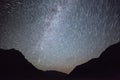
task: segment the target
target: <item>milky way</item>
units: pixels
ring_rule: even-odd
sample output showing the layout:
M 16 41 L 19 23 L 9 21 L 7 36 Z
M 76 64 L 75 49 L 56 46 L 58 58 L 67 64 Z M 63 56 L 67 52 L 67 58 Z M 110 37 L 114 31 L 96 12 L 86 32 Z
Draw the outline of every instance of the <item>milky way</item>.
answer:
M 37 1 L 31 0 L 13 0 L 9 1 L 10 0 L 1 2 L 0 3 L 1 7 L 0 12 L 0 48 L 11 49 L 9 48 L 14 48 L 21 51 L 28 61 L 30 61 L 33 65 L 39 69 L 46 70 L 55 70 L 63 72 L 68 73 L 76 66 L 81 64 L 84 63 L 92 58 L 98 57 L 102 51 L 103 51 L 109 46 L 116 42 L 120 41 L 120 1 L 118 0 L 35 0 Z

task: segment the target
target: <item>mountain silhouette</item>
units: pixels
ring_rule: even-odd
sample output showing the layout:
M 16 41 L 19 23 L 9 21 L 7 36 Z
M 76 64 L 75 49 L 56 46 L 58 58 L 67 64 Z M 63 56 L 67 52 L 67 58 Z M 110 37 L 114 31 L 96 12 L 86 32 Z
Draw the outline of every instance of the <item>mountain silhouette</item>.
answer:
M 69 79 L 67 80 L 120 80 L 120 41 L 119 43 L 112 45 L 105 50 L 100 56 L 99 58 L 93 59 L 84 64 L 78 66 L 69 74 L 67 78 Z
M 0 80 L 64 80 L 63 78 L 67 75 L 64 73 L 59 72 L 55 71 L 45 71 L 39 70 L 32 65 L 32 64 L 28 62 L 22 54 L 22 53 L 14 49 L 6 50 L 0 49 Z
M 8 50 L 0 49 L 0 80 L 120 80 L 120 41 L 119 43 L 112 45 L 109 47 L 101 54 L 99 58 L 96 58 L 89 61 L 83 64 L 78 66 L 68 75 L 67 74 L 55 71 L 45 71 L 39 70 L 32 65 L 32 64 L 27 61 L 20 51 L 13 49 Z

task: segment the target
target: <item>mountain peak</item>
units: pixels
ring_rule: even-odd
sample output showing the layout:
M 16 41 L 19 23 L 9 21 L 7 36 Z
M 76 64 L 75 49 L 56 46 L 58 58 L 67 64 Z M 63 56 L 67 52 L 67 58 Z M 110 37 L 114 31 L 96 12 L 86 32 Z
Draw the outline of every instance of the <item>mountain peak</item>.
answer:
M 0 77 L 0 79 L 2 78 L 2 80 L 20 80 L 18 79 L 23 80 L 38 80 L 36 79 L 43 80 L 48 80 L 50 79 L 55 80 L 59 80 L 66 76 L 66 74 L 60 72 L 54 71 L 44 72 L 46 71 L 39 70 L 32 65 L 32 64 L 27 61 L 20 51 L 13 49 L 8 50 L 0 49 L 0 74 L 2 77 Z
M 81 78 L 86 80 L 90 80 L 87 78 L 92 78 L 92 80 L 97 80 L 95 79 L 99 80 L 97 79 L 103 80 L 103 78 L 109 80 L 120 80 L 120 77 L 117 76 L 120 76 L 120 63 L 119 65 L 120 61 L 120 41 L 119 43 L 112 45 L 105 50 L 100 56 L 99 58 L 92 59 L 86 63 L 78 66 L 72 71 L 69 75 L 70 80 L 74 80 L 73 78 L 81 79 Z
M 44 71 L 36 69 L 32 64 L 27 61 L 20 51 L 13 49 L 8 50 L 0 49 L 0 75 L 1 75 L 0 79 L 3 80 L 39 80 L 37 79 L 42 80 L 120 80 L 120 47 L 120 41 L 119 43 L 112 45 L 105 50 L 100 56 L 99 58 L 96 58 L 89 61 L 88 62 L 78 66 L 68 75 L 60 72 L 54 71 Z

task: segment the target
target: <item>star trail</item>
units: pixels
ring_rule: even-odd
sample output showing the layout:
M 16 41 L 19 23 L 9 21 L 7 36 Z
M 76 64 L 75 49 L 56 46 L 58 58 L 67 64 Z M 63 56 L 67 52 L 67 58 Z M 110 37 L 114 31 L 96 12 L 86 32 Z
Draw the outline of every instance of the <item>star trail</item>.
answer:
M 0 2 L 1 7 L 0 12 L 0 48 L 11 49 L 9 48 L 14 48 L 21 51 L 28 61 L 30 61 L 33 65 L 39 69 L 44 70 L 55 70 L 67 73 L 70 73 L 72 69 L 76 66 L 84 63 L 93 58 L 99 57 L 100 53 L 109 46 L 116 42 L 120 41 L 120 1 L 118 0 L 35 0 L 37 1 L 31 0 L 11 0 Z

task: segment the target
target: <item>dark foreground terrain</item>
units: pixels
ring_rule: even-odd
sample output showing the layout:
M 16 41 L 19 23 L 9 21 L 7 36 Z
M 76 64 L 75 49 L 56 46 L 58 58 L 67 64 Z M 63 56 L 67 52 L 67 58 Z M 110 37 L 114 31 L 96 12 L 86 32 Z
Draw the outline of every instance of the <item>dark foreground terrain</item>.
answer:
M 118 43 L 113 45 L 109 47 L 103 52 L 99 58 L 93 59 L 84 64 L 77 66 L 68 76 L 67 74 L 55 71 L 44 71 L 36 69 L 33 65 L 26 60 L 22 54 L 22 53 L 14 49 L 6 50 L 0 49 L 0 80 L 120 80 L 120 42 Z
M 33 65 L 26 60 L 22 54 L 22 53 L 14 49 L 6 50 L 0 49 L 0 80 L 64 80 L 64 79 L 66 76 L 66 74 L 64 73 L 53 71 L 45 71 L 47 72 L 40 70 L 36 69 Z
M 120 80 L 120 42 L 118 43 L 113 45 L 109 47 L 101 54 L 99 58 L 93 59 L 84 64 L 77 66 L 68 76 L 69 80 Z

